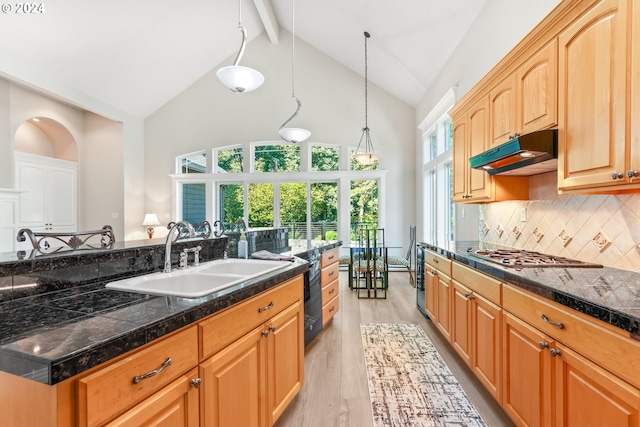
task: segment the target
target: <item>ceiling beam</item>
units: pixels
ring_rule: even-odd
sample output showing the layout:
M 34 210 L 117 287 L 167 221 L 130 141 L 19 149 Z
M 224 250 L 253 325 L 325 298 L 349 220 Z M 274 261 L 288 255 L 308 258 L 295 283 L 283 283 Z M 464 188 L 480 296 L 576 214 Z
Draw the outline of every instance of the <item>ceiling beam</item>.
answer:
M 270 0 L 254 0 L 255 6 L 261 19 L 267 34 L 270 40 L 273 44 L 277 44 L 279 41 L 279 24 L 275 14 Z

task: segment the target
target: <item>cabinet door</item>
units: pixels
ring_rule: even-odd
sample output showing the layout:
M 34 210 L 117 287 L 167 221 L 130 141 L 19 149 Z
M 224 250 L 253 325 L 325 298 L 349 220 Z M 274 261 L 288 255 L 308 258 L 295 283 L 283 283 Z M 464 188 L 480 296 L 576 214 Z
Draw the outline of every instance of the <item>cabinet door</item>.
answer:
M 198 376 L 198 369 L 193 369 L 145 400 L 106 425 L 107 427 L 126 426 L 188 427 L 197 427 L 199 423 L 199 400 L 198 388 L 191 382 Z
M 452 292 L 451 279 L 439 271 L 436 277 L 437 297 L 436 325 L 448 340 L 451 341 L 451 312 Z
M 603 0 L 559 35 L 559 100 L 558 171 L 559 189 L 593 188 L 627 183 L 624 177 L 627 145 L 625 139 L 625 126 L 627 62 L 627 8 L 631 2 L 626 0 Z
M 47 206 L 47 167 L 36 163 L 16 161 L 16 186 L 25 192 L 20 194 L 20 205 L 18 223 L 24 227 L 44 227 L 45 223 L 48 223 Z
M 552 127 L 557 124 L 557 70 L 558 46 L 557 39 L 554 40 L 534 55 L 517 70 L 517 133 L 526 134 L 535 131 Z
M 267 426 L 265 404 L 266 340 L 263 335 L 264 326 L 260 326 L 200 364 L 200 373 L 202 380 L 200 402 L 202 425 L 220 427 Z
M 50 167 L 48 172 L 47 201 L 48 222 L 52 225 L 54 231 L 59 227 L 75 227 L 77 222 L 77 170 L 55 167 Z
M 619 379 L 561 344 L 556 343 L 556 350 L 560 351 L 559 355 L 554 360 L 556 392 L 555 413 L 557 426 L 575 427 L 598 426 L 606 427 L 611 426 L 640 426 L 640 390 Z
M 455 118 L 453 122 L 453 171 L 453 191 L 452 196 L 454 201 L 464 201 L 467 197 L 467 176 L 469 167 L 466 146 L 466 139 L 467 129 L 466 116 Z
M 491 131 L 491 147 L 499 145 L 511 139 L 517 130 L 516 117 L 517 119 L 516 90 L 517 86 L 516 81 L 516 74 L 512 74 L 496 86 L 490 93 L 490 109 Z
M 437 275 L 434 274 L 434 270 L 429 268 L 428 266 L 425 266 L 425 310 L 430 319 L 431 319 L 435 322 L 436 318 L 437 306 Z
M 640 120 L 637 119 L 640 117 L 640 6 L 634 3 L 632 22 L 633 22 L 631 48 L 631 83 L 630 93 L 631 109 L 630 116 L 632 119 L 630 123 L 630 151 L 629 171 L 633 172 L 640 171 Z M 640 182 L 640 176 L 636 177 L 632 176 L 631 181 L 635 183 Z
M 503 394 L 502 405 L 504 410 L 518 426 L 550 426 L 552 421 L 551 412 L 551 356 L 548 347 L 554 344 L 548 337 L 510 314 L 505 312 L 503 316 Z
M 269 425 L 273 424 L 281 415 L 302 387 L 304 374 L 304 359 L 303 314 L 302 303 L 298 302 L 288 308 L 273 318 L 268 327 L 269 333 L 268 348 L 268 377 L 267 381 L 269 401 Z
M 468 153 L 466 161 L 466 165 L 469 175 L 468 189 L 469 199 L 474 201 L 489 200 L 491 196 L 489 184 L 491 179 L 487 173 L 483 170 L 472 169 L 469 167 L 468 158 L 486 151 L 488 147 L 489 133 L 489 98 L 485 97 L 473 106 L 470 110 L 468 116 Z
M 473 293 L 471 307 L 471 328 L 472 348 L 471 367 L 477 377 L 498 402 L 501 402 L 502 378 L 501 345 L 502 329 L 502 312 L 501 308 L 479 295 Z
M 453 323 L 451 330 L 451 343 L 454 348 L 467 365 L 471 366 L 471 345 L 472 341 L 471 336 L 472 323 L 471 308 L 472 305 L 470 300 L 471 292 L 468 288 L 453 279 L 452 283 L 453 289 L 452 314 Z

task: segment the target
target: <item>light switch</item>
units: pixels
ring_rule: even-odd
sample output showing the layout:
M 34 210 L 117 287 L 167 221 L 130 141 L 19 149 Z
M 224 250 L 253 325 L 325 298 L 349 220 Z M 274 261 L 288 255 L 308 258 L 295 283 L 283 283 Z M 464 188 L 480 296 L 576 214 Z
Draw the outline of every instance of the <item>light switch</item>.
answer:
M 521 208 L 521 212 L 520 219 L 521 222 L 525 222 L 527 221 L 527 217 L 526 208 Z

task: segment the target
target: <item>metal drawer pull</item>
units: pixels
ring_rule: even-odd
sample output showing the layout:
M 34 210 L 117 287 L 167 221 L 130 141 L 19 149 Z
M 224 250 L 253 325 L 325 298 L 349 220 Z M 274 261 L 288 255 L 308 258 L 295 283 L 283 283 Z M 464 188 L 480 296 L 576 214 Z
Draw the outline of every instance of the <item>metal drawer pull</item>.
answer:
M 329 293 L 330 294 L 331 294 L 335 293 L 336 289 L 334 288 L 330 290 Z
M 270 309 L 273 308 L 274 304 L 273 300 L 272 302 L 270 302 L 268 306 L 262 307 L 258 309 L 259 313 L 261 313 Z
M 190 380 L 190 385 L 195 388 L 199 388 L 201 386 L 202 380 L 201 378 L 195 378 Z
M 262 330 L 261 332 L 262 336 L 267 337 L 269 335 L 269 331 L 267 330 Z
M 335 271 L 331 271 L 329 274 L 329 276 L 333 276 L 335 273 Z
M 550 350 L 551 354 L 552 357 L 561 356 L 561 351 L 557 349 L 552 349 Z
M 551 324 L 559 328 L 559 329 L 563 329 L 564 328 L 564 324 L 560 322 L 556 322 L 552 321 L 544 314 L 542 314 L 541 317 L 544 322 Z
M 332 312 L 335 310 L 335 306 L 333 306 L 327 311 Z
M 269 328 L 270 331 L 272 332 L 276 332 L 276 327 L 274 325 L 270 325 Z
M 143 380 L 147 378 L 152 377 L 158 374 L 165 368 L 172 364 L 172 360 L 173 359 L 169 358 L 157 369 L 151 371 L 141 375 L 135 376 L 133 379 L 133 384 L 137 384 Z
M 547 342 L 542 341 L 538 343 L 540 344 L 539 345 L 541 349 L 544 349 L 549 347 L 549 343 Z
M 476 297 L 471 293 L 468 293 L 464 294 L 465 298 L 469 299 L 470 300 L 474 300 Z

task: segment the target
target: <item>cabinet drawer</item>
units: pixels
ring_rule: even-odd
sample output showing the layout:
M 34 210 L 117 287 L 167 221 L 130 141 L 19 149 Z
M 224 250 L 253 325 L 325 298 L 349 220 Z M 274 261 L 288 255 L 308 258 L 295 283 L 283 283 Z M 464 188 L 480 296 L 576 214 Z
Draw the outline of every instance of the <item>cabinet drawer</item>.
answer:
M 338 281 L 337 279 L 332 282 L 326 286 L 323 286 L 322 291 L 322 301 L 323 305 L 330 301 L 330 300 L 338 295 L 339 291 L 339 279 Z
M 337 296 L 331 300 L 327 304 L 323 305 L 322 313 L 323 317 L 323 326 L 327 324 L 338 311 L 339 309 L 339 296 Z
M 321 273 L 321 285 L 324 286 L 337 279 L 338 279 L 339 269 L 339 263 L 335 263 L 325 268 L 322 268 Z
M 503 308 L 558 341 L 566 345 L 602 367 L 628 381 L 637 387 L 640 387 L 640 343 L 632 339 L 629 333 L 554 302 L 507 284 L 503 284 Z M 561 328 L 549 322 L 562 323 Z M 543 316 L 549 320 L 543 320 Z
M 432 267 L 449 276 L 451 275 L 451 261 L 447 258 L 437 254 L 431 251 L 425 251 L 424 255 L 424 259 L 425 263 Z
M 501 305 L 501 282 L 497 280 L 461 264 L 454 262 L 452 265 L 452 278 L 467 287 L 472 291 L 481 295 L 490 301 L 498 305 Z
M 326 251 L 321 254 L 321 267 L 323 268 L 329 265 L 337 262 L 339 258 L 339 250 L 338 248 L 334 248 Z
M 185 372 L 194 367 L 198 364 L 197 355 L 198 341 L 197 328 L 193 326 L 139 351 L 130 356 L 78 380 L 78 403 L 79 409 L 78 420 L 80 426 L 90 426 L 102 424 L 114 416 L 157 391 Z M 155 375 L 142 379 L 136 384 L 133 378 L 158 370 Z M 172 363 L 161 369 L 170 357 Z
M 291 305 L 296 302 L 303 299 L 303 276 L 299 275 L 274 288 L 268 290 L 232 307 L 214 315 L 198 324 L 200 343 L 200 361 L 210 356 Z

